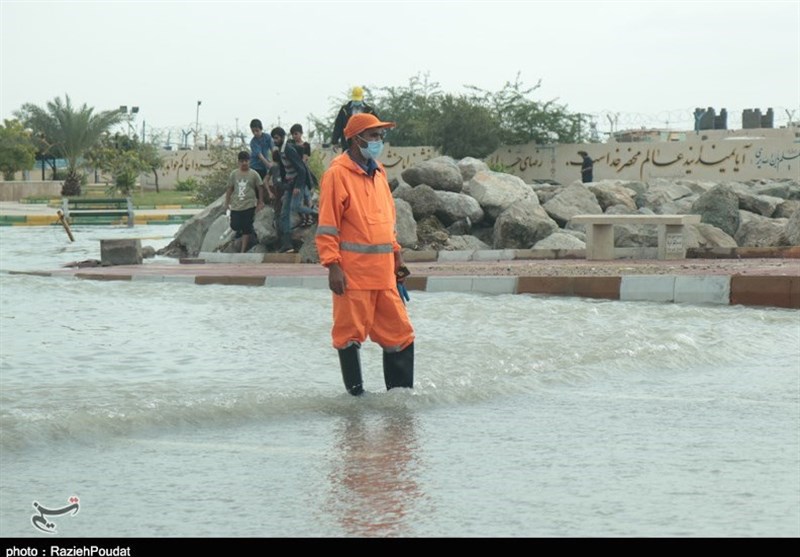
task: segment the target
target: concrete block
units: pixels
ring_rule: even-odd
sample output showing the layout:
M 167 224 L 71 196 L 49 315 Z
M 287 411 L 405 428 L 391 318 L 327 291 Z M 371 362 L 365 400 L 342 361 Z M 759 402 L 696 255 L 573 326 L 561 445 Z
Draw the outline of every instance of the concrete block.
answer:
M 595 298 L 615 300 L 619 299 L 621 277 L 617 276 L 601 276 L 595 277 L 578 276 L 572 277 L 572 295 L 580 297 Z
M 191 275 L 133 275 L 130 279 L 134 282 L 159 282 L 180 283 L 195 284 L 195 277 Z
M 472 292 L 478 292 L 490 294 L 512 294 L 516 293 L 517 281 L 517 277 L 509 276 L 487 276 L 485 277 L 475 276 L 472 282 Z
M 800 277 L 796 276 L 732 276 L 731 281 L 730 303 L 751 306 L 765 306 L 800 309 Z
M 220 263 L 243 264 L 259 264 L 263 262 L 264 253 L 231 253 L 209 252 L 199 252 L 198 258 L 203 259 L 208 263 Z
M 428 277 L 424 276 L 416 276 L 412 275 L 407 278 L 405 282 L 406 289 L 408 290 L 427 291 L 427 285 Z
M 473 250 L 456 250 L 452 251 L 440 251 L 438 255 L 438 262 L 460 262 L 471 261 L 473 256 L 474 252 Z
M 222 275 L 218 276 L 195 276 L 195 284 L 200 285 L 211 285 L 215 284 L 224 285 L 253 286 L 264 286 L 265 282 L 265 277 L 253 276 L 243 276 Z
M 402 254 L 405 262 L 434 262 L 438 260 L 438 252 L 434 250 L 415 251 L 411 250 L 404 250 Z
M 143 259 L 140 239 L 107 239 L 100 240 L 101 246 L 101 261 L 102 265 L 137 265 L 142 264 Z
M 558 250 L 553 250 L 555 259 L 586 259 L 586 249 L 556 249 Z
M 507 261 L 515 259 L 515 250 L 511 249 L 501 249 L 499 250 L 476 250 L 473 254 L 472 261 Z
M 101 274 L 85 273 L 76 273 L 75 276 L 76 278 L 86 280 L 109 281 L 132 281 L 132 275 Z
M 259 256 L 258 263 L 301 263 L 301 257 L 299 253 L 263 253 L 261 254 L 253 254 Z
M 517 282 L 517 293 L 522 294 L 526 293 L 533 294 L 562 295 L 572 295 L 572 277 L 552 277 L 546 276 L 542 277 L 526 276 L 520 276 Z
M 323 276 L 312 276 L 302 277 L 302 285 L 304 288 L 317 289 L 329 289 L 329 284 L 327 275 Z
M 674 301 L 676 303 L 719 304 L 726 305 L 730 304 L 730 277 L 713 275 L 703 276 L 679 276 L 675 276 Z
M 629 301 L 674 302 L 675 276 L 671 275 L 629 275 L 622 277 L 620 288 L 620 300 Z
M 466 276 L 443 277 L 439 276 L 432 277 L 428 277 L 427 284 L 427 292 L 472 292 L 472 277 Z

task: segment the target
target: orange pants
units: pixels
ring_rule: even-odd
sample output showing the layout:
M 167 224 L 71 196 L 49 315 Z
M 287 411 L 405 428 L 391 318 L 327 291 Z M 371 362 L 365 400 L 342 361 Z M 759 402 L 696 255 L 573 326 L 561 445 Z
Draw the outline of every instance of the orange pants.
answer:
M 382 290 L 358 290 L 346 289 L 343 295 L 333 295 L 333 326 L 332 330 L 333 348 L 343 349 L 355 343 L 362 344 L 368 337 L 388 352 L 401 351 L 414 341 L 414 331 L 407 314 L 406 308 L 396 289 Z

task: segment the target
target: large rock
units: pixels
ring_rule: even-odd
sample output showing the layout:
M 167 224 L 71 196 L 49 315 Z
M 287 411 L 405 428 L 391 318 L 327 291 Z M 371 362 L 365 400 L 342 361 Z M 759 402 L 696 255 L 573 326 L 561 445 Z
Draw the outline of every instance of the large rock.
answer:
M 740 221 L 738 197 L 729 185 L 719 184 L 700 196 L 693 204 L 691 208 L 691 213 L 701 215 L 701 222 L 713 225 L 722 230 L 730 236 L 735 237 Z
M 457 235 L 455 236 L 450 236 L 444 246 L 444 251 L 464 251 L 487 250 L 492 247 L 474 236 L 468 235 Z
M 636 193 L 635 191 L 618 184 L 606 181 L 602 181 L 592 184 L 588 188 L 595 196 L 602 210 L 605 211 L 608 207 L 616 205 L 622 205 L 626 206 L 632 210 L 636 210 L 637 206 L 634 197 Z
M 739 208 L 750 212 L 759 214 L 766 217 L 773 217 L 778 206 L 782 204 L 785 200 L 779 197 L 765 195 L 753 194 L 749 192 L 741 190 L 735 190 L 739 201 Z
M 198 254 L 209 229 L 219 216 L 225 214 L 224 204 L 226 196 L 222 195 L 215 201 L 181 225 L 174 238 L 168 245 L 158 251 L 159 255 L 179 258 L 186 257 L 194 257 Z
M 552 184 L 532 184 L 532 187 L 539 201 L 540 205 L 544 205 L 551 199 L 563 190 L 564 186 Z
M 734 237 L 739 247 L 778 247 L 787 243 L 784 236 L 787 220 L 781 219 L 772 219 L 746 211 L 740 211 L 740 225 Z
M 427 185 L 423 184 L 418 186 L 407 188 L 397 188 L 395 198 L 404 200 L 409 204 L 412 210 L 414 218 L 418 220 L 433 215 L 439 207 L 440 202 L 436 191 Z
M 298 251 L 299 258 L 301 263 L 319 263 L 320 261 L 319 255 L 315 240 L 316 230 L 316 226 L 304 228 L 302 233 L 300 249 Z
M 477 200 L 490 223 L 509 207 L 523 200 L 530 199 L 536 200 L 534 204 L 538 205 L 538 199 L 534 193 L 532 187 L 525 183 L 522 179 L 512 175 L 491 171 L 486 172 L 478 172 L 471 180 L 464 184 L 463 192 Z
M 673 215 L 691 214 L 693 203 L 699 198 L 699 194 L 694 194 L 669 202 L 665 202 L 656 208 L 652 208 L 655 214 Z M 648 207 L 643 207 L 642 210 L 651 208 Z
M 449 237 L 449 234 L 440 221 L 434 216 L 429 216 L 417 222 L 417 234 L 419 241 L 419 245 L 424 249 L 441 249 L 446 243 Z
M 670 182 L 671 181 L 677 185 L 686 187 L 694 194 L 699 196 L 713 188 L 716 184 L 716 182 L 701 181 L 685 179 L 677 179 L 673 180 L 662 178 L 658 178 L 651 182 L 652 185 L 662 181 Z
M 472 223 L 478 223 L 482 221 L 484 217 L 484 212 L 477 200 L 471 196 L 461 193 L 438 191 L 436 195 L 439 201 L 435 214 L 445 226 L 449 226 L 456 222 L 467 219 Z
M 800 200 L 800 182 L 788 180 L 782 181 L 766 181 L 762 183 L 752 184 L 753 192 L 757 194 L 778 197 L 787 200 Z
M 616 246 L 623 247 L 657 247 L 658 243 L 658 229 L 656 225 L 633 224 L 614 225 L 614 242 Z M 610 215 L 619 214 L 625 215 L 636 214 L 654 214 L 649 209 L 643 208 L 637 211 L 631 211 L 627 206 L 621 205 L 616 205 L 608 209 L 605 213 Z
M 543 206 L 548 215 L 561 227 L 565 226 L 573 216 L 580 214 L 602 214 L 603 210 L 598 202 L 596 197 L 589 189 L 582 185 L 573 184 L 564 188 L 555 196 L 546 203 Z
M 414 217 L 411 205 L 406 201 L 402 199 L 395 199 L 396 215 L 396 229 L 398 243 L 405 248 L 414 248 L 418 245 L 417 228 L 417 223 Z
M 662 205 L 671 203 L 682 198 L 692 195 L 694 192 L 686 185 L 660 180 L 650 184 L 647 190 L 643 193 L 638 195 L 636 200 L 638 207 L 645 207 L 649 208 L 658 214 L 666 214 L 659 210 Z
M 718 228 L 708 224 L 702 224 L 695 225 L 690 225 L 686 227 L 686 247 L 691 248 L 735 248 L 738 246 L 735 239 Z
M 216 252 L 233 241 L 235 233 L 230 227 L 228 217 L 223 213 L 213 222 L 207 231 L 200 248 L 199 252 Z
M 266 206 L 260 211 L 256 212 L 253 224 L 257 239 L 257 243 L 267 248 L 278 243 L 279 238 L 277 216 L 272 206 Z M 292 220 L 293 227 L 297 225 L 299 221 L 299 216 L 295 214 Z
M 793 246 L 800 246 L 800 210 L 794 212 L 785 224 L 784 235 L 787 244 Z
M 495 221 L 493 233 L 493 248 L 498 249 L 528 249 L 536 243 L 558 230 L 558 225 L 534 199 L 529 198 L 516 203 L 504 211 Z
M 470 157 L 466 157 L 458 161 L 457 165 L 461 173 L 463 182 L 467 182 L 479 172 L 488 172 L 490 169 L 486 163 L 478 159 Z
M 574 249 L 585 249 L 586 246 L 585 241 L 581 240 L 570 233 L 562 232 L 556 232 L 552 234 L 534 244 L 532 248 L 539 249 L 549 249 L 553 250 Z
M 425 184 L 436 190 L 445 191 L 461 192 L 463 185 L 463 181 L 461 171 L 453 159 L 449 157 L 437 157 L 419 163 L 405 170 L 401 174 L 403 180 L 413 187 L 423 184 Z
M 772 216 L 774 218 L 791 218 L 796 211 L 800 210 L 800 200 L 785 200 L 778 206 Z

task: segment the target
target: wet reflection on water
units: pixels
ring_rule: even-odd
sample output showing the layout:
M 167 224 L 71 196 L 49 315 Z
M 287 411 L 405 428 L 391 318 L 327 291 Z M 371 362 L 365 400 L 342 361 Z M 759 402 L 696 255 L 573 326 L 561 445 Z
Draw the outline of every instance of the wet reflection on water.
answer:
M 413 527 L 405 521 L 410 511 L 423 494 L 416 480 L 420 472 L 419 447 L 416 431 L 416 417 L 406 409 L 395 409 L 390 413 L 382 415 L 367 415 L 357 410 L 341 418 L 333 437 L 335 445 L 332 449 L 329 495 L 327 505 L 347 534 L 362 537 L 386 537 L 406 535 Z

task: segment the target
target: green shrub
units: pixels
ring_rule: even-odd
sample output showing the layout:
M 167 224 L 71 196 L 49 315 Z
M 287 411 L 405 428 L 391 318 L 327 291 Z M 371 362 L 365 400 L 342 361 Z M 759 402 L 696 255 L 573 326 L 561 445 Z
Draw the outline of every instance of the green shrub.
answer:
M 317 186 L 321 181 L 322 175 L 326 169 L 324 162 L 324 157 L 323 153 L 319 150 L 314 150 L 309 158 L 308 162 L 308 166 L 312 173 L 316 179 Z
M 199 185 L 198 180 L 194 177 L 189 177 L 189 178 L 177 180 L 175 188 L 176 191 L 185 192 L 194 192 L 198 189 Z
M 225 193 L 229 177 L 232 171 L 238 168 L 237 155 L 240 149 L 225 147 L 212 147 L 209 151 L 212 161 L 211 170 L 200 178 L 198 186 L 194 193 L 194 199 L 199 203 L 203 205 L 209 205 L 215 201 Z
M 507 166 L 500 162 L 488 162 L 487 165 L 491 171 L 502 173 L 510 173 Z

